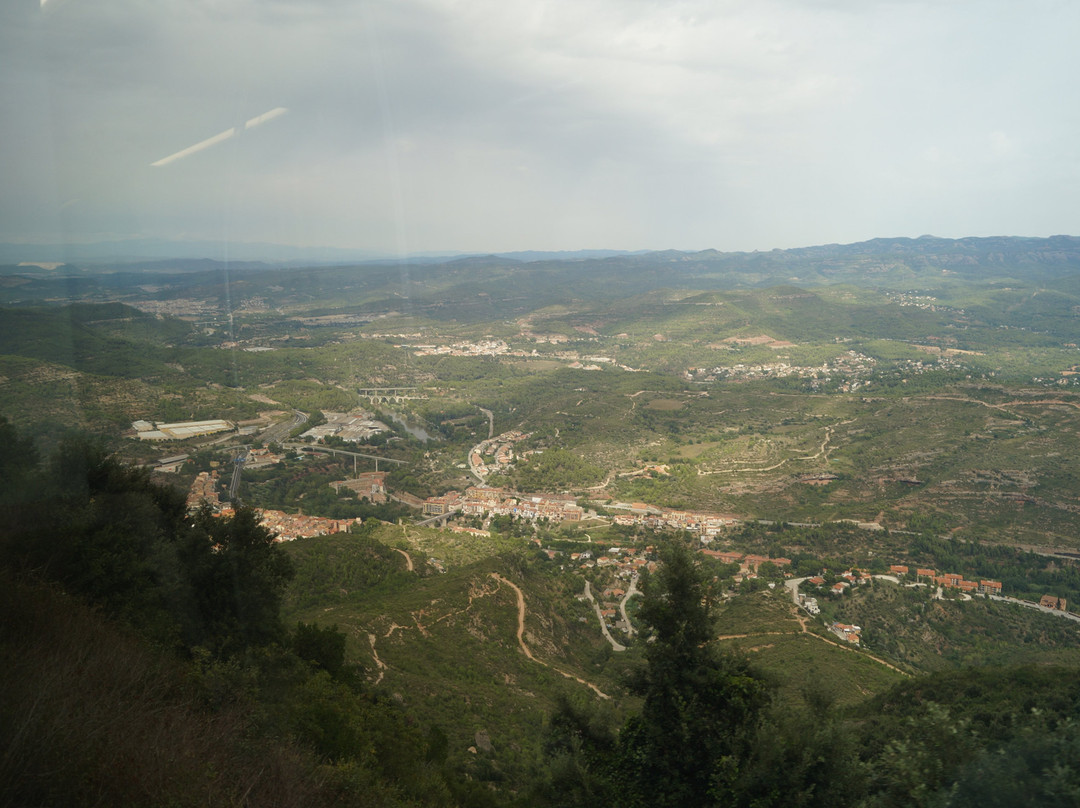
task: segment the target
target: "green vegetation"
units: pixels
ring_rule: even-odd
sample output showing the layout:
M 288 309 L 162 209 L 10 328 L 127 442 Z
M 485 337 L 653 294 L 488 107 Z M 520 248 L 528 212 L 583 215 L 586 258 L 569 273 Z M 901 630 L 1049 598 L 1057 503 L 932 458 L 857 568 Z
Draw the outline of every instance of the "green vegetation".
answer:
M 886 805 L 1061 804 L 1077 793 L 1078 624 L 1011 604 L 874 580 L 836 598 L 825 593 L 846 568 L 884 573 L 893 562 L 1001 581 L 1006 595 L 1034 600 L 1047 593 L 1080 606 L 1075 460 L 1080 454 L 1080 259 L 1073 240 L 918 240 L 739 255 L 669 253 L 581 262 L 474 260 L 411 267 L 407 282 L 396 265 L 234 271 L 227 299 L 220 271 L 163 271 L 150 292 L 126 272 L 17 277 L 1 291 L 0 410 L 0 558 L 5 686 L 0 715 L 0 801 L 16 804 L 731 805 Z M 528 493 L 569 492 L 599 516 L 577 523 L 532 523 L 510 515 L 467 521 L 489 535 L 416 526 L 417 511 L 398 503 L 374 506 L 328 484 L 351 476 L 352 460 L 286 454 L 273 468 L 242 471 L 239 500 L 251 506 L 363 521 L 347 533 L 276 545 L 247 508 L 226 519 L 186 510 L 182 494 L 196 470 L 225 470 L 238 445 L 286 440 L 259 432 L 273 422 L 362 407 L 422 425 L 433 438 L 423 443 L 396 426 L 358 451 L 403 461 L 387 474 L 391 492 L 424 497 L 477 484 L 466 463 L 470 449 L 493 432 L 521 431 L 512 465 L 487 480 Z M 684 551 L 697 537 L 613 522 L 631 501 L 738 517 L 711 545 L 789 559 L 797 576 L 824 575 L 820 619 L 797 610 L 778 564 L 762 564 L 758 577 Z M 243 421 L 244 434 L 157 445 L 123 437 L 133 419 Z M 615 546 L 663 564 L 639 583 L 645 594 L 622 602 L 635 566 L 595 562 Z M 171 478 L 132 468 L 134 463 L 189 453 L 194 460 Z M 826 629 L 833 619 L 862 626 L 862 649 L 844 643 Z M 408 397 L 361 398 L 358 389 L 408 387 Z
M 4 530 L 0 537 L 0 564 L 5 620 L 0 642 L 6 666 L 0 728 L 5 754 L 0 769 L 0 795 L 10 804 L 202 805 L 208 799 L 232 802 L 253 799 L 280 805 L 329 805 L 357 800 L 386 806 L 470 804 L 476 789 L 449 769 L 400 706 L 368 689 L 342 655 L 345 637 L 332 627 L 301 623 L 290 633 L 281 619 L 279 606 L 295 567 L 249 509 L 220 520 L 204 509 L 191 518 L 185 516 L 183 499 L 85 441 L 66 441 L 46 466 L 38 468 L 28 443 L 0 420 Z
M 603 477 L 603 469 L 582 459 L 578 454 L 562 449 L 548 449 L 520 463 L 511 477 L 511 485 L 518 491 L 546 491 L 585 487 L 600 482 Z

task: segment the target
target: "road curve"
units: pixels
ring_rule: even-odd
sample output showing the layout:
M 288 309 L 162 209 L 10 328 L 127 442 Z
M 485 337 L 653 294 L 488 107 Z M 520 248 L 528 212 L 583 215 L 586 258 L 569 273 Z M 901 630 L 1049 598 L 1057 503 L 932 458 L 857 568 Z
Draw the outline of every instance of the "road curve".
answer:
M 591 591 L 590 581 L 585 582 L 584 596 L 592 603 L 597 615 L 602 633 L 605 638 L 611 645 L 614 651 L 619 652 L 625 651 L 626 647 L 622 645 L 612 637 L 604 620 L 600 607 Z

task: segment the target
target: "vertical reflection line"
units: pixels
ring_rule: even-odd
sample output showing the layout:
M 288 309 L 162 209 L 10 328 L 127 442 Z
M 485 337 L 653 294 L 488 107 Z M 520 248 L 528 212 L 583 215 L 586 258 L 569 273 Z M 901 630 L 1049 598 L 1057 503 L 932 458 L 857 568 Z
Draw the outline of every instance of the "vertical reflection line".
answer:
M 231 237 L 232 223 L 237 206 L 237 174 L 236 157 L 238 145 L 234 140 L 229 146 L 229 168 L 227 182 L 226 207 L 223 214 L 225 218 L 224 248 L 224 281 L 230 351 L 230 360 L 232 372 L 232 387 L 240 387 L 238 357 L 239 349 L 235 338 L 234 315 L 231 294 L 230 261 L 231 257 Z M 239 120 L 243 99 L 236 97 L 233 119 Z
M 401 276 L 402 295 L 407 313 L 411 315 L 410 273 L 400 166 L 395 129 L 387 89 L 382 57 L 373 16 L 369 7 L 365 4 L 364 11 L 369 52 L 379 99 L 385 152 L 387 161 L 395 225 L 396 246 Z

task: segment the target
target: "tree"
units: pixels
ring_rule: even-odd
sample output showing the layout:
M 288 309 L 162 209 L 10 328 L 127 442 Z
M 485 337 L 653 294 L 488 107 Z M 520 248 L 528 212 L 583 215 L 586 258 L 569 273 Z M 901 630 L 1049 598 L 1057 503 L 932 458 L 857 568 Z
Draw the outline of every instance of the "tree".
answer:
M 631 680 L 631 689 L 644 698 L 641 714 L 629 719 L 620 736 L 620 766 L 630 787 L 630 804 L 645 806 L 707 806 L 727 800 L 757 716 L 767 699 L 764 682 L 750 670 L 745 661 L 722 653 L 711 643 L 713 626 L 703 579 L 689 550 L 676 544 L 662 554 L 662 564 L 656 576 L 645 580 L 644 601 L 638 616 L 649 630 L 645 667 Z
M 260 645 L 281 640 L 285 633 L 279 617 L 281 599 L 294 571 L 291 560 L 274 542 L 274 535 L 261 525 L 253 509 L 241 506 L 231 518 L 217 518 L 205 506 L 195 517 L 194 526 L 183 539 L 181 554 L 196 602 L 197 614 L 203 634 L 202 642 L 224 655 L 248 645 Z
M 543 765 L 542 774 L 528 800 L 530 805 L 556 807 L 571 806 L 614 805 L 622 792 L 613 768 L 617 746 L 611 712 L 592 701 L 573 701 L 564 694 L 559 694 L 555 710 L 550 717 L 543 741 Z
M 329 627 L 321 627 L 315 623 L 309 624 L 298 621 L 292 637 L 292 648 L 298 657 L 325 670 L 334 678 L 340 678 L 345 668 L 345 657 L 346 635 L 338 629 L 336 624 Z

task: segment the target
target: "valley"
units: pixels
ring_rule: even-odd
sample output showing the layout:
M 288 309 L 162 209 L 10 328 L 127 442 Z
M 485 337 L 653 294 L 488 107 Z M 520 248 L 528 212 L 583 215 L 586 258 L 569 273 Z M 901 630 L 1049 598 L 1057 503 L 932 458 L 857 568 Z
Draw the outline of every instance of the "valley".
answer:
M 161 266 L 154 286 L 133 285 L 124 268 L 5 268 L 0 328 L 0 404 L 7 419 L 45 457 L 82 433 L 223 524 L 250 511 L 296 571 L 280 600 L 283 625 L 337 631 L 356 691 L 386 700 L 435 741 L 439 763 L 501 804 L 538 799 L 557 721 L 587 714 L 598 739 L 633 720 L 650 702 L 635 678 L 652 657 L 649 590 L 675 547 L 692 557 L 711 616 L 708 652 L 747 661 L 769 686 L 775 724 L 834 705 L 846 734 L 903 687 L 975 668 L 1080 670 L 1080 625 L 1071 619 L 1080 603 L 1080 327 L 1080 251 L 1070 239 L 1053 252 L 1004 240 L 914 241 L 760 255 L 654 254 L 532 263 L 481 257 L 405 269 L 397 265 L 222 270 Z M 978 258 L 979 251 L 1020 255 L 1012 264 Z M 57 299 L 59 276 L 67 270 L 67 298 Z

